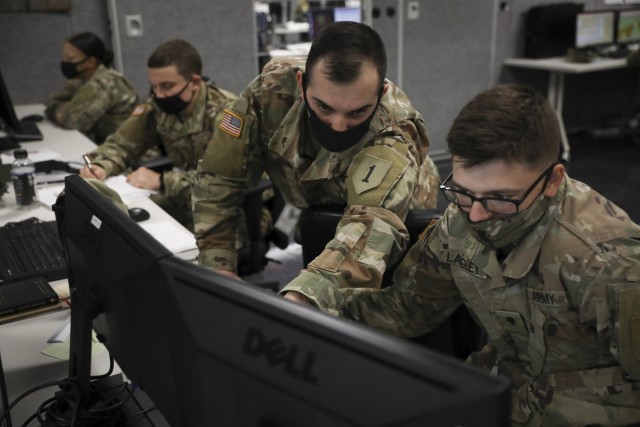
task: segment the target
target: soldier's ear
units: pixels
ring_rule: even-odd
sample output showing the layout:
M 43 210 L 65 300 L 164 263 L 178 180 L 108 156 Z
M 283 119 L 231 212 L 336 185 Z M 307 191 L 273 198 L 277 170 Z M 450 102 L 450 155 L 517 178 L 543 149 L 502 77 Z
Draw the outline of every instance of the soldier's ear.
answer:
M 202 77 L 201 76 L 197 74 L 193 74 L 191 79 L 192 81 L 195 85 L 199 85 L 202 81 Z
M 565 172 L 565 168 L 564 164 L 560 163 L 555 165 L 552 171 L 546 188 L 544 192 L 544 197 L 548 198 L 552 198 L 556 195 L 564 176 Z
M 302 82 L 303 76 L 304 76 L 302 71 L 300 70 L 299 69 L 296 73 L 296 77 L 298 88 L 301 94 L 302 92 L 303 94 L 303 86 Z

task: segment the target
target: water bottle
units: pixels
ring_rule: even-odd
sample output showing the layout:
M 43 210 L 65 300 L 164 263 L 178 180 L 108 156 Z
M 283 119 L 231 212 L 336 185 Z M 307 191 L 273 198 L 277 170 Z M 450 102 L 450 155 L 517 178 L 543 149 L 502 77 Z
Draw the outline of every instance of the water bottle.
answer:
M 36 200 L 35 187 L 35 165 L 28 157 L 27 149 L 16 149 L 14 152 L 14 160 L 11 171 L 11 175 L 16 198 L 16 202 L 19 207 L 31 206 Z

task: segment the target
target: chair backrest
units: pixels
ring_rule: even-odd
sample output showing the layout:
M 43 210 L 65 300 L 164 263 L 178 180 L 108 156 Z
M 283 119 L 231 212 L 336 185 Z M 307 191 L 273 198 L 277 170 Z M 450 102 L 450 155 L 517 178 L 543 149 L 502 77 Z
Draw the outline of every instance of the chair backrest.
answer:
M 303 265 L 305 267 L 324 250 L 327 243 L 334 237 L 338 223 L 343 215 L 345 206 L 317 206 L 302 210 L 299 218 L 297 240 L 302 247 Z M 411 209 L 404 221 L 410 236 L 409 247 L 416 243 L 420 234 L 434 219 L 438 219 L 441 215 L 441 211 L 434 209 Z M 383 285 L 390 283 L 395 266 L 391 266 L 384 274 Z

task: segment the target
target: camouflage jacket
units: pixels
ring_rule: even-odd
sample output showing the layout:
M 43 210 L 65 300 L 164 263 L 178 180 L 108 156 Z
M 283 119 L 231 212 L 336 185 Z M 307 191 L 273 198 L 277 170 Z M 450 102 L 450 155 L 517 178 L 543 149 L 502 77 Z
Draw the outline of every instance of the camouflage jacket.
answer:
M 124 122 L 131 113 L 137 101 L 137 94 L 130 82 L 120 73 L 101 64 L 91 78 L 85 82 L 78 79 L 73 79 L 68 81 L 62 91 L 52 94 L 47 103 L 45 113 L 48 118 L 59 126 L 66 128 L 79 130 L 99 145 Z
M 470 235 L 466 220 L 456 206 L 450 205 L 442 218 L 432 226 L 410 250 L 394 274 L 394 285 L 375 293 L 368 289 L 340 289 L 327 282 L 307 287 L 305 294 L 327 312 L 353 318 L 401 336 L 414 336 L 433 329 L 460 305 L 465 304 L 474 318 L 488 334 L 489 344 L 482 351 L 471 356 L 469 361 L 510 377 L 513 382 L 512 418 L 514 425 L 546 426 L 623 425 L 640 422 L 640 253 L 640 228 L 620 209 L 584 184 L 566 177 L 559 192 L 536 227 L 519 241 L 503 261 L 499 262 L 495 251 L 487 248 Z
M 195 231 L 200 252 L 199 263 L 208 267 L 235 270 L 236 255 L 230 244 L 237 223 L 243 192 L 255 184 L 265 169 L 288 203 L 300 208 L 316 205 L 338 205 L 349 206 L 350 215 L 344 217 L 340 226 L 342 231 L 329 244 L 332 248 L 329 261 L 316 262 L 313 267 L 318 272 L 325 271 L 344 286 L 351 286 L 354 280 L 362 286 L 379 286 L 387 263 L 398 259 L 406 249 L 408 237 L 402 221 L 411 207 L 435 207 L 439 177 L 432 161 L 426 156 L 429 143 L 425 122 L 401 90 L 388 81 L 389 88 L 376 111 L 368 132 L 354 147 L 339 153 L 329 152 L 312 140 L 306 128 L 306 108 L 296 82 L 296 71 L 304 69 L 304 59 L 279 59 L 266 64 L 262 74 L 252 81 L 237 100 L 226 110 L 222 122 L 199 167 L 198 182 L 193 189 Z
M 150 148 L 161 147 L 174 166 L 173 170 L 162 174 L 164 195 L 171 197 L 180 195 L 188 190 L 190 198 L 190 188 L 195 181 L 197 161 L 203 156 L 206 147 L 214 132 L 214 123 L 219 112 L 236 96 L 211 84 L 203 83 L 191 115 L 185 116 L 167 114 L 159 110 L 151 98 L 135 108 L 131 115 L 118 130 L 93 152 L 94 162 L 105 169 L 109 175 L 116 175 L 137 164 L 140 157 Z

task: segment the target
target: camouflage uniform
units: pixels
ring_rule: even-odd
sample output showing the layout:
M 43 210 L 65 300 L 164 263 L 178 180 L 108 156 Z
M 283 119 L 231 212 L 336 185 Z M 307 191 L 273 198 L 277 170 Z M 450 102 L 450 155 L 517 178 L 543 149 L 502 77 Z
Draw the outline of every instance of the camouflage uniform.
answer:
M 163 149 L 175 168 L 162 174 L 162 190 L 159 194 L 153 195 L 152 199 L 186 227 L 192 229 L 191 200 L 191 187 L 195 181 L 197 162 L 202 156 L 214 132 L 216 116 L 236 96 L 213 85 L 202 82 L 193 112 L 188 116 L 170 115 L 161 111 L 150 98 L 136 108 L 132 114 L 117 131 L 92 153 L 94 163 L 104 168 L 108 175 L 117 175 L 136 165 L 142 156 L 148 149 L 159 146 Z
M 236 255 L 227 242 L 237 224 L 242 192 L 255 184 L 265 168 L 287 202 L 299 208 L 322 205 L 347 205 L 347 210 L 339 226 L 340 231 L 329 244 L 329 248 L 308 267 L 317 273 L 330 277 L 342 286 L 366 286 L 379 287 L 387 264 L 399 260 L 406 248 L 408 237 L 403 221 L 410 208 L 435 207 L 439 177 L 432 161 L 426 156 L 429 142 L 425 123 L 403 92 L 390 82 L 388 90 L 376 111 L 367 134 L 353 147 L 341 153 L 329 152 L 312 138 L 306 127 L 307 110 L 296 82 L 296 70 L 304 70 L 304 59 L 281 59 L 271 61 L 235 102 L 225 111 L 226 129 L 217 132 L 199 167 L 198 182 L 193 189 L 195 231 L 200 252 L 199 261 L 201 265 L 228 270 L 235 269 Z
M 100 65 L 90 79 L 85 82 L 79 79 L 69 80 L 62 91 L 52 94 L 48 100 L 45 112 L 47 118 L 62 127 L 79 130 L 99 145 L 128 118 L 134 108 L 137 101 L 137 94 L 131 84 L 123 75 L 116 71 Z M 60 118 L 56 117 L 61 108 L 63 112 Z
M 329 313 L 350 317 L 401 336 L 409 337 L 431 330 L 463 303 L 487 333 L 490 341 L 483 351 L 470 356 L 469 361 L 509 377 L 513 382 L 512 425 L 541 426 L 627 425 L 640 422 L 640 264 L 640 228 L 620 209 L 584 184 L 566 177 L 549 208 L 533 229 L 520 239 L 501 262 L 496 251 L 486 247 L 470 235 L 466 219 L 456 206 L 450 205 L 442 218 L 424 233 L 402 262 L 394 276 L 394 285 L 376 293 L 366 289 L 339 289 L 328 284 L 309 286 L 304 292 Z

